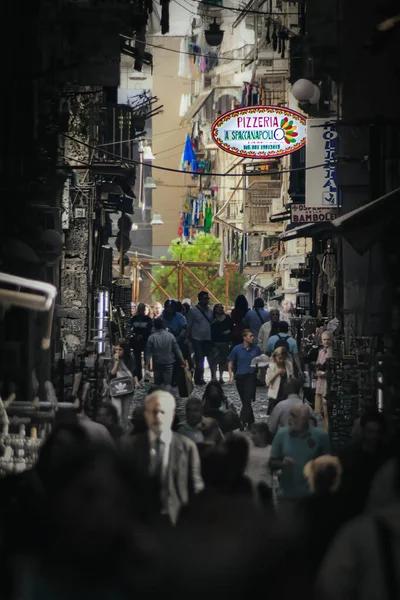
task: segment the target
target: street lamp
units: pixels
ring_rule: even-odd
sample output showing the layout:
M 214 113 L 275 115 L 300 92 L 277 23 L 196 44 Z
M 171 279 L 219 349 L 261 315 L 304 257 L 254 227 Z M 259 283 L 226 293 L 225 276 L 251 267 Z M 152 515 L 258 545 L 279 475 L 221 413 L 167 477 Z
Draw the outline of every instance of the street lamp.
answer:
M 163 225 L 163 222 L 160 214 L 155 212 L 150 223 L 150 225 Z
M 293 84 L 292 89 L 292 94 L 297 101 L 302 102 L 308 102 L 312 98 L 315 91 L 315 87 L 313 83 L 306 79 L 299 79 Z

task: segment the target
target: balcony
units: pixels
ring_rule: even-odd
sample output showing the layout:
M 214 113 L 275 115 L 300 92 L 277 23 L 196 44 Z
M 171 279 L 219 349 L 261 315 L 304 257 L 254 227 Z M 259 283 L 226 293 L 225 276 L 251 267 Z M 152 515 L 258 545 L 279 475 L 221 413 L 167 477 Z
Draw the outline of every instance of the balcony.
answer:
M 271 235 L 276 231 L 276 224 L 271 224 L 270 217 L 273 212 L 273 201 L 280 198 L 281 190 L 281 183 L 278 181 L 260 181 L 252 184 L 249 188 L 246 194 L 246 198 L 244 208 L 244 226 L 246 231 L 257 233 L 267 233 Z
M 211 17 L 209 18 L 217 17 L 220 15 L 223 9 L 222 6 L 223 3 L 222 0 L 200 0 L 198 6 L 197 13 L 202 17 Z

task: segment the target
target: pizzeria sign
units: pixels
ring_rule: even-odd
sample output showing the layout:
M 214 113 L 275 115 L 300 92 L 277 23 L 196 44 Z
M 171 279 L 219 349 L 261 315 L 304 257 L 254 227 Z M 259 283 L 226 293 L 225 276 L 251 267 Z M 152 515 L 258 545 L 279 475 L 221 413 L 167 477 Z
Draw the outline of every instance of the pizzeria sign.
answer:
M 280 107 L 262 106 L 236 109 L 220 116 L 212 125 L 212 138 L 219 148 L 227 152 L 238 156 L 257 159 L 276 158 L 295 152 L 304 146 L 306 142 L 306 117 L 290 109 Z

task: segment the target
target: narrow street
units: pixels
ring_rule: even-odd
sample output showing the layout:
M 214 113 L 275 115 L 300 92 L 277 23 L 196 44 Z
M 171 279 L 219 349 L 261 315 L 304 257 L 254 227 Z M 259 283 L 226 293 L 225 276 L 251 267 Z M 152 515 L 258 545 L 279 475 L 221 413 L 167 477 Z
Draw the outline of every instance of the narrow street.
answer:
M 256 422 L 266 420 L 268 404 L 266 387 L 257 387 L 256 400 L 253 406 L 253 410 Z M 230 402 L 234 404 L 238 411 L 240 412 L 241 404 L 235 383 L 232 385 L 228 383 L 228 376 L 226 372 L 224 377 L 225 383 L 223 387 L 225 394 Z M 148 382 L 144 382 L 140 389 L 136 390 L 132 405 L 131 412 L 135 406 L 142 405 L 149 389 L 153 383 Z M 177 404 L 177 413 L 181 421 L 185 419 L 185 411 L 186 399 L 179 398 L 176 387 L 173 391 L 176 398 Z M 202 398 L 204 392 L 205 386 L 195 386 L 191 396 L 194 397 Z M 210 380 L 210 371 L 207 367 L 205 370 L 205 378 L 207 382 Z

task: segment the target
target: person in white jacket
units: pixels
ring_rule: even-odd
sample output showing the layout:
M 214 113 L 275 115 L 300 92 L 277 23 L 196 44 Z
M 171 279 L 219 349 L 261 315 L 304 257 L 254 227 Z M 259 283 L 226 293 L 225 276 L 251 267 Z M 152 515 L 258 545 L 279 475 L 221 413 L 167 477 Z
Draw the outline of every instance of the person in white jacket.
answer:
M 272 410 L 278 402 L 284 399 L 284 385 L 293 375 L 293 365 L 287 351 L 284 347 L 278 347 L 272 354 L 266 377 L 266 384 L 268 387 L 268 397 L 269 401 L 268 406 L 268 414 L 271 414 Z

